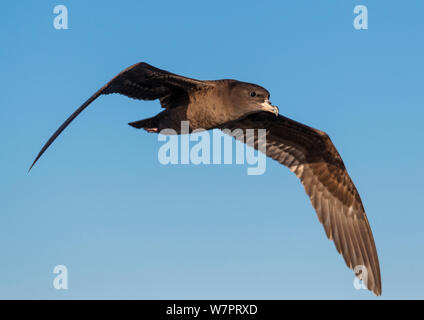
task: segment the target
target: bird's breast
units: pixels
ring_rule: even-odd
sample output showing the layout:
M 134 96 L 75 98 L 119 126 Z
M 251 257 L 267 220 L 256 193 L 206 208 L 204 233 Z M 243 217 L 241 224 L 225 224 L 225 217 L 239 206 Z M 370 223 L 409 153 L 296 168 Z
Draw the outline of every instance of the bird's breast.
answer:
M 221 96 L 215 92 L 210 92 L 209 94 L 195 95 L 191 100 L 188 106 L 187 113 L 187 118 L 190 122 L 190 126 L 193 130 L 198 129 L 205 129 L 207 130 L 218 127 L 220 125 L 226 122 L 228 117 L 225 106 L 224 107 L 224 102 Z

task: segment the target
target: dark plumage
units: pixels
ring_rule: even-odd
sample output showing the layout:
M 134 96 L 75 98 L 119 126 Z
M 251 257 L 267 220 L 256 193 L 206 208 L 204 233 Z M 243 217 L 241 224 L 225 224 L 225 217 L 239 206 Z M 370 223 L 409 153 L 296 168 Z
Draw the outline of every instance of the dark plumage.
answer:
M 326 133 L 294 121 L 278 114 L 278 108 L 270 104 L 268 91 L 260 86 L 234 80 L 201 81 L 184 77 L 161 70 L 144 63 L 138 63 L 124 70 L 99 90 L 68 118 L 46 143 L 32 164 L 31 168 L 56 138 L 70 123 L 81 112 L 92 102 L 102 94 L 119 93 L 135 99 L 146 100 L 158 99 L 165 110 L 154 117 L 130 123 L 134 128 L 142 128 L 150 132 L 156 132 L 169 127 L 180 133 L 181 120 L 189 120 L 190 130 L 202 128 L 207 130 L 215 128 L 221 129 L 225 132 L 239 128 L 244 134 L 247 129 L 266 129 L 266 155 L 289 168 L 301 181 L 313 205 L 329 239 L 333 240 L 338 251 L 342 254 L 347 265 L 352 269 L 359 265 L 364 265 L 368 270 L 367 287 L 377 295 L 381 295 L 381 280 L 378 257 L 372 233 L 359 194 L 348 174 L 341 158 L 335 147 Z M 256 136 L 246 142 L 245 135 L 235 137 L 257 149 L 260 141 Z

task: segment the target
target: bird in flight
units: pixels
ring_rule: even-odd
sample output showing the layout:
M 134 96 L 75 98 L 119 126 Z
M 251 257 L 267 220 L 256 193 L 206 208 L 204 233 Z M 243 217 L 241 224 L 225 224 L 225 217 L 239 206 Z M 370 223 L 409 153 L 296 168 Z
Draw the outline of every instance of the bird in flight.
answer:
M 221 80 L 198 80 L 177 75 L 154 67 L 144 62 L 126 68 L 95 93 L 74 112 L 57 130 L 45 144 L 30 167 L 31 169 L 47 149 L 68 125 L 90 104 L 101 95 L 116 93 L 138 100 L 159 100 L 164 110 L 153 117 L 129 123 L 132 127 L 158 133 L 163 129 L 173 128 L 177 133 L 181 133 L 181 121 L 188 121 L 190 131 L 197 129 L 208 130 L 218 128 L 227 133 L 240 128 L 242 133 L 234 137 L 259 150 L 266 150 L 266 155 L 287 167 L 299 178 L 329 239 L 333 240 L 337 250 L 343 257 L 348 267 L 355 270 L 356 274 L 374 294 L 381 295 L 381 278 L 378 257 L 372 232 L 360 196 L 347 171 L 342 159 L 329 137 L 325 132 L 310 127 L 280 115 L 278 108 L 270 103 L 268 91 L 262 87 L 254 84 L 227 79 Z M 245 132 L 249 129 L 266 129 L 266 138 L 263 142 L 257 135 L 247 141 Z M 260 148 L 260 143 L 265 143 L 265 149 Z

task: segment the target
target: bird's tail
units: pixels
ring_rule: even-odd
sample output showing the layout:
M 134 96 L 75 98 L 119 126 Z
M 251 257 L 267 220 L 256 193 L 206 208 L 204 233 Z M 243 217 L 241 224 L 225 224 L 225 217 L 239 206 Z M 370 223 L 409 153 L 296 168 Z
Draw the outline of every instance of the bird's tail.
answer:
M 128 123 L 131 126 L 135 128 L 140 129 L 142 128 L 150 132 L 156 132 L 158 128 L 157 117 L 151 117 L 153 118 L 149 118 L 141 120 Z

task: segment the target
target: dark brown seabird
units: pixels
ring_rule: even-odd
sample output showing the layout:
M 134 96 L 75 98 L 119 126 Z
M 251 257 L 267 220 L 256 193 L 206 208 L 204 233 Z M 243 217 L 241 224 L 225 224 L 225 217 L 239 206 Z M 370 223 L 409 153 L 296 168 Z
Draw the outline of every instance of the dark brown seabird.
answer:
M 63 130 L 92 102 L 102 94 L 118 93 L 139 100 L 159 100 L 164 110 L 154 117 L 130 123 L 134 128 L 142 128 L 150 132 L 158 132 L 169 127 L 180 133 L 181 121 L 188 120 L 190 129 L 241 129 L 245 136 L 246 129 L 266 129 L 266 155 L 286 166 L 300 179 L 322 224 L 329 239 L 334 241 L 337 251 L 342 254 L 348 267 L 353 269 L 357 266 L 365 266 L 367 275 L 365 282 L 368 288 L 377 295 L 381 295 L 381 278 L 378 257 L 371 229 L 358 192 L 351 179 L 339 154 L 328 135 L 324 132 L 307 126 L 280 115 L 278 109 L 269 102 L 269 91 L 257 85 L 228 79 L 211 81 L 202 81 L 181 76 L 153 67 L 146 63 L 139 63 L 125 69 L 95 93 L 64 122 L 43 147 L 31 166 L 32 167 Z M 244 135 L 235 137 L 258 149 L 258 138 L 256 134 L 254 141 L 246 142 Z M 366 272 L 362 272 L 359 277 L 364 276 Z

